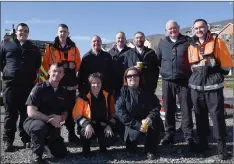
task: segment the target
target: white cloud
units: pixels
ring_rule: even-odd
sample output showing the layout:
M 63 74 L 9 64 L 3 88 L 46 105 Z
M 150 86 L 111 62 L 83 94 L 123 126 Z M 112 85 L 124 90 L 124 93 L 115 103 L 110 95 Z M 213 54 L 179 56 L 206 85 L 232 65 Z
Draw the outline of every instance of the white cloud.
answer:
M 71 36 L 71 39 L 76 40 L 90 41 L 92 36 L 78 35 L 74 35 L 76 36 Z M 101 37 L 103 43 L 108 42 L 112 42 L 114 41 L 106 38 Z
M 36 18 L 33 18 L 29 20 L 5 20 L 4 22 L 5 24 L 9 24 L 22 23 L 22 22 L 28 24 L 55 24 L 55 23 L 57 24 L 62 22 L 62 20 L 58 19 L 52 19 L 44 20 Z

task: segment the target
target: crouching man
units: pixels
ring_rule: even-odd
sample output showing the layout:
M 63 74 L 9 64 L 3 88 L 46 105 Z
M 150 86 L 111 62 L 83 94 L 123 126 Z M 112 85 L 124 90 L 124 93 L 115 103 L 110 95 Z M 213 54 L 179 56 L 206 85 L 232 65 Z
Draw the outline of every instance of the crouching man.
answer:
M 50 66 L 50 68 L 48 72 L 50 76 L 48 81 L 38 84 L 33 88 L 28 98 L 26 103 L 27 107 L 27 112 L 28 116 L 24 123 L 24 128 L 25 130 L 31 138 L 32 158 L 32 163 L 44 163 L 42 157 L 44 150 L 44 146 L 47 145 L 53 156 L 61 158 L 65 157 L 68 153 L 62 137 L 60 135 L 60 127 L 61 129 L 60 123 L 67 119 L 67 109 L 69 109 L 71 104 L 68 99 L 67 92 L 64 88 L 58 86 L 59 82 L 63 78 L 64 74 L 64 69 L 62 63 L 55 63 Z

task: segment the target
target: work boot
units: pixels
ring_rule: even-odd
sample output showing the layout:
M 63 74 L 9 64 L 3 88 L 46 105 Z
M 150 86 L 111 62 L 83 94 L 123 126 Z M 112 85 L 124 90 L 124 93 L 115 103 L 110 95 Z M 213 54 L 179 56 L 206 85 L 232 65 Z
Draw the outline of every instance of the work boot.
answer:
M 128 152 L 132 153 L 136 153 L 137 151 L 137 144 L 138 143 L 134 142 L 127 141 L 126 144 L 126 148 Z
M 197 144 L 197 150 L 200 154 L 201 153 L 208 149 L 209 147 L 208 146 L 208 142 L 207 137 L 200 137 L 200 139 L 198 139 Z
M 169 134 L 165 134 L 167 135 L 161 140 L 161 145 L 166 145 L 173 144 L 174 140 L 174 136 Z
M 186 140 L 186 144 L 189 148 L 189 151 L 192 152 L 196 152 L 197 150 L 197 146 L 195 141 L 191 138 L 191 139 Z
M 68 142 L 70 143 L 74 143 L 78 144 L 80 140 L 76 135 L 74 132 L 69 132 L 68 137 Z
M 3 146 L 4 144 L 4 152 L 13 152 L 13 144 L 12 143 L 8 141 L 4 141 Z
M 218 143 L 217 148 L 218 154 L 218 158 L 221 160 L 227 160 L 228 156 L 226 145 L 226 142 L 223 140 L 219 140 Z

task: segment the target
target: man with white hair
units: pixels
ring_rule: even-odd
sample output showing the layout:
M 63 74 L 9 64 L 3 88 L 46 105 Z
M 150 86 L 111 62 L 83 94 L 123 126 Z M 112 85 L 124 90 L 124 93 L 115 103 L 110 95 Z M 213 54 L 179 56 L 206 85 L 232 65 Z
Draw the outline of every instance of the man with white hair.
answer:
M 190 92 L 188 85 L 188 80 L 191 74 L 191 72 L 188 61 L 188 53 L 187 49 L 189 45 L 188 42 L 188 37 L 183 35 L 179 31 L 179 26 L 177 22 L 173 20 L 169 20 L 166 25 L 166 31 L 168 36 L 163 39 L 159 42 L 156 55 L 157 54 L 161 64 L 160 73 L 162 77 L 162 88 L 163 96 L 162 94 L 163 103 L 165 110 L 165 130 L 166 134 L 160 144 L 165 145 L 172 144 L 174 140 L 175 130 L 175 114 L 177 109 L 176 102 L 176 95 L 178 95 L 181 111 L 182 109 L 182 128 L 186 142 L 189 147 L 190 151 L 195 150 L 195 143 L 193 137 L 192 107 Z

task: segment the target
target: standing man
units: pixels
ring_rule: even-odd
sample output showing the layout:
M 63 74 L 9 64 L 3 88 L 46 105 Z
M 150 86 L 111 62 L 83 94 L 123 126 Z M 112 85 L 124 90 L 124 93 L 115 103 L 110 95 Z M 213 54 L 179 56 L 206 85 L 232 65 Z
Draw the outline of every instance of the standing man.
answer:
M 191 94 L 195 112 L 197 130 L 198 140 L 198 147 L 200 152 L 202 152 L 208 148 L 207 132 L 208 122 L 208 113 L 209 111 L 213 124 L 213 134 L 218 143 L 217 147 L 218 151 L 218 157 L 222 160 L 227 159 L 226 141 L 225 139 L 226 131 L 226 127 L 224 113 L 224 97 L 223 93 L 224 83 L 224 78 L 229 72 L 233 64 L 231 56 L 227 48 L 225 43 L 222 39 L 218 38 L 217 34 L 212 34 L 208 29 L 207 22 L 203 19 L 198 19 L 194 21 L 193 26 L 195 36 L 193 37 L 193 41 L 189 47 L 188 52 L 189 61 L 192 70 L 192 74 L 189 80 L 189 86 L 191 89 Z
M 124 56 L 125 54 L 124 66 L 125 64 L 125 70 L 130 67 L 137 66 L 141 71 L 143 76 L 144 82 L 144 89 L 154 94 L 157 87 L 158 78 L 159 74 L 159 61 L 157 56 L 154 50 L 150 48 L 144 46 L 145 38 L 145 36 L 143 32 L 136 32 L 134 36 L 134 40 L 133 40 L 135 47 L 136 48 L 131 49 L 123 54 Z M 138 67 L 137 64 L 137 62 L 142 62 L 142 67 Z
M 193 137 L 192 103 L 191 101 L 190 90 L 188 86 L 188 80 L 191 74 L 188 59 L 188 50 L 189 42 L 188 37 L 183 35 L 179 33 L 179 26 L 177 22 L 173 20 L 169 20 L 166 25 L 166 32 L 169 35 L 160 41 L 157 50 L 157 54 L 160 60 L 161 66 L 160 73 L 162 77 L 162 88 L 163 96 L 162 94 L 163 103 L 165 110 L 165 130 L 166 134 L 162 141 L 161 140 L 162 145 L 172 144 L 174 140 L 175 130 L 175 114 L 177 109 L 176 100 L 176 96 L 177 94 L 180 103 L 180 107 L 182 111 L 182 120 L 181 124 L 185 140 L 192 152 L 195 148 L 195 143 Z
M 128 47 L 127 48 L 126 41 L 126 37 L 124 32 L 120 32 L 116 33 L 116 43 L 113 48 L 110 49 L 109 52 L 111 54 L 113 62 L 113 74 L 115 75 L 114 78 L 114 86 L 113 88 L 115 93 L 115 97 L 117 97 L 119 94 L 120 90 L 123 85 L 123 81 L 124 71 L 124 56 L 123 54 L 130 49 L 132 48 Z
M 68 110 L 68 116 L 66 122 L 65 120 L 65 124 L 69 133 L 68 136 L 68 142 L 76 143 L 78 142 L 78 138 L 75 133 L 75 129 L 74 128 L 75 124 L 72 117 L 72 111 L 76 101 L 76 91 L 78 88 L 78 82 L 76 76 L 76 72 L 78 72 L 80 67 L 81 60 L 80 58 L 80 54 L 79 50 L 74 42 L 68 37 L 69 33 L 68 25 L 64 24 L 60 24 L 58 27 L 57 32 L 57 36 L 54 41 L 52 45 L 51 43 L 45 50 L 45 53 L 43 59 L 42 65 L 47 73 L 48 71 L 50 66 L 54 63 L 59 62 L 63 62 L 64 66 L 65 75 L 60 84 L 60 85 L 65 88 L 70 92 L 69 96 L 72 101 L 72 108 Z
M 78 77 L 79 84 L 78 85 L 80 94 L 87 95 L 87 94 L 89 90 L 89 85 L 88 78 L 90 74 L 98 72 L 102 74 L 103 76 L 103 86 L 102 86 L 104 90 L 110 93 L 113 93 L 113 88 L 112 84 L 113 84 L 112 60 L 111 55 L 107 52 L 103 51 L 101 48 L 102 41 L 100 37 L 96 35 L 91 38 L 91 50 L 84 55 L 82 59 L 81 65 Z
M 20 114 L 19 126 L 19 130 L 21 139 L 25 147 L 29 146 L 30 139 L 23 129 L 23 123 L 26 118 L 26 108 L 25 103 L 30 92 L 33 86 L 37 76 L 37 72 L 40 67 L 41 63 L 41 54 L 39 48 L 27 39 L 29 34 L 29 29 L 28 25 L 24 23 L 20 23 L 16 28 L 16 37 L 11 41 L 6 40 L 1 43 L 0 52 L 0 60 L 3 83 L 4 86 L 3 91 L 3 100 L 5 108 L 4 131 L 3 130 L 4 152 L 13 152 L 13 144 L 15 136 L 17 119 Z
M 67 155 L 67 151 L 63 139 L 60 134 L 60 130 L 61 126 L 60 123 L 66 120 L 67 115 L 67 111 L 72 107 L 71 101 L 67 95 L 68 94 L 67 90 L 59 86 L 59 81 L 63 78 L 64 74 L 64 69 L 62 63 L 53 63 L 50 67 L 48 72 L 50 76 L 48 81 L 41 83 L 37 84 L 32 90 L 28 98 L 26 103 L 27 107 L 27 112 L 28 116 L 24 123 L 24 128 L 26 132 L 30 135 L 32 144 L 31 146 L 32 150 L 32 163 L 43 163 L 42 157 L 44 150 L 44 146 L 47 144 L 53 156 L 62 158 Z

